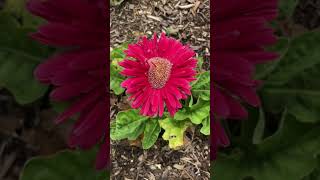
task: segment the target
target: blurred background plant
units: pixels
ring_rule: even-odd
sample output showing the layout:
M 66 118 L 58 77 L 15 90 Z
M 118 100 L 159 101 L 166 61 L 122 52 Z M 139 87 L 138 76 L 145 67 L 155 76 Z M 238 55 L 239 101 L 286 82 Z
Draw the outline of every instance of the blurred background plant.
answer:
M 279 39 L 278 43 L 269 49 L 280 53 L 279 61 L 275 61 L 265 65 L 258 66 L 256 74 L 256 78 L 264 81 L 263 86 L 258 90 L 259 94 L 262 99 L 262 106 L 259 108 L 248 107 L 249 111 L 249 119 L 237 122 L 225 120 L 224 125 L 232 141 L 232 146 L 225 149 L 220 149 L 217 160 L 213 162 L 212 169 L 213 179 L 226 180 L 280 180 L 284 179 L 297 180 L 316 180 L 320 178 L 319 173 L 320 124 L 320 88 L 319 84 L 320 68 L 320 46 L 319 42 L 320 34 L 318 28 L 320 24 L 320 17 L 318 13 L 320 9 L 320 3 L 316 0 L 307 0 L 303 1 L 293 0 L 280 0 L 279 5 L 280 11 L 278 19 L 271 24 L 275 29 Z
M 35 67 L 58 50 L 38 43 L 30 38 L 29 34 L 36 31 L 37 26 L 45 22 L 43 20 L 32 15 L 28 12 L 25 6 L 26 0 L 2 0 L 0 3 L 0 89 L 0 180 L 14 180 L 18 179 L 29 180 L 35 180 L 46 179 L 50 180 L 77 179 L 97 179 L 105 180 L 108 176 L 105 171 L 98 172 L 94 168 L 96 149 L 86 152 L 75 150 L 69 151 L 66 142 L 71 123 L 58 127 L 52 122 L 57 115 L 56 111 L 63 109 L 65 105 L 50 102 L 48 97 L 51 87 L 40 84 L 33 76 L 33 71 Z

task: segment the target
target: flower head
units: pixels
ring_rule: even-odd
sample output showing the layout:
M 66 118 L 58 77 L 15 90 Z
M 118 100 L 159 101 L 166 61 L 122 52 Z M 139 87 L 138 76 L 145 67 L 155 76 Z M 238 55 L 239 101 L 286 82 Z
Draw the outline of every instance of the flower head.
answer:
M 101 143 L 101 147 L 97 157 L 96 164 L 98 169 L 104 168 L 108 162 L 109 157 L 108 152 L 108 141 L 104 138 L 109 131 L 108 124 L 108 106 L 106 78 L 107 60 L 107 50 L 106 41 L 107 34 L 105 26 L 108 22 L 106 14 L 107 2 L 103 0 L 80 1 L 78 0 L 29 0 L 27 6 L 30 11 L 34 14 L 42 17 L 47 20 L 46 24 L 41 26 L 36 33 L 32 34 L 33 38 L 43 43 L 54 46 L 65 47 L 69 49 L 52 57 L 37 67 L 35 71 L 35 75 L 41 82 L 53 85 L 54 89 L 49 96 L 56 101 L 73 101 L 72 105 L 63 112 L 56 120 L 57 123 L 61 123 L 77 113 L 79 114 L 78 118 L 70 134 L 69 143 L 70 147 L 78 147 L 83 149 L 87 149 Z
M 278 56 L 274 53 L 264 51 L 265 46 L 275 43 L 276 39 L 271 28 L 266 25 L 267 22 L 275 17 L 277 12 L 277 0 L 261 1 L 263 0 L 239 0 L 235 1 L 218 1 L 214 4 L 216 11 L 213 12 L 213 41 L 214 45 L 213 50 L 213 71 L 211 80 L 214 82 L 213 99 L 214 106 L 213 111 L 215 119 L 229 118 L 238 119 L 247 117 L 247 112 L 240 103 L 247 103 L 253 106 L 260 106 L 259 98 L 255 92 L 260 82 L 252 78 L 255 69 L 255 65 L 261 63 L 274 59 Z M 220 146 L 227 145 L 215 140 L 223 138 L 224 134 L 220 132 L 221 127 L 214 122 L 216 132 L 213 132 L 212 139 L 213 146 Z
M 121 83 L 122 87 L 126 88 L 128 93 L 132 108 L 140 108 L 140 114 L 147 116 L 163 116 L 165 106 L 172 117 L 182 106 L 180 102 L 181 99 L 186 99 L 191 93 L 191 87 L 190 82 L 196 79 L 194 77 L 196 74 L 195 68 L 198 61 L 194 58 L 195 52 L 187 46 L 183 46 L 180 42 L 172 38 L 166 37 L 164 33 L 162 33 L 159 39 L 155 33 L 153 39 L 148 40 L 145 36 L 136 44 L 131 44 L 125 52 L 127 57 L 118 64 L 124 68 L 121 74 L 127 77 L 127 79 Z

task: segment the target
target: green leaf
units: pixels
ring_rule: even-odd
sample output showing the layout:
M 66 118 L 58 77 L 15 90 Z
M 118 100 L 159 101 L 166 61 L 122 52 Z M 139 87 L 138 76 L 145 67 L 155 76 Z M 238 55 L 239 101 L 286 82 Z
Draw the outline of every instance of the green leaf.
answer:
M 198 98 L 199 97 L 206 101 L 209 101 L 210 99 L 210 72 L 208 71 L 206 71 L 197 75 L 197 79 L 196 81 L 192 83 L 192 95 Z
M 117 64 L 119 61 L 118 62 L 114 60 L 124 59 L 126 55 L 125 54 L 124 52 L 127 48 L 128 50 L 128 43 L 124 43 L 120 45 L 115 48 L 111 49 L 110 58 L 114 66 L 115 64 L 116 66 L 119 64 Z
M 202 128 L 200 130 L 201 133 L 205 135 L 210 135 L 210 117 L 205 118 L 202 122 Z
M 119 73 L 120 71 L 116 69 L 116 67 L 112 65 L 111 64 L 110 71 L 110 89 L 115 93 L 113 94 L 119 95 L 123 93 L 124 92 L 124 88 L 121 87 L 121 83 L 125 80 L 125 77 L 120 75 Z
M 126 111 L 122 111 L 118 113 L 116 118 L 115 125 L 111 123 L 111 134 L 110 136 L 112 140 L 119 140 L 127 138 L 130 140 L 135 140 L 143 131 L 145 127 L 146 120 L 148 120 L 148 117 L 144 117 L 139 115 L 137 110 L 128 110 Z
M 35 16 L 34 16 L 27 10 L 26 5 L 27 0 L 6 0 L 2 11 L 9 14 L 13 17 L 14 17 L 20 21 L 23 27 L 35 28 L 36 27 L 45 22 L 42 18 Z
M 198 58 L 197 56 L 197 71 L 200 72 L 202 71 L 203 61 L 204 63 L 203 57 L 199 56 Z
M 192 107 L 193 105 L 193 96 L 190 96 L 189 100 L 188 107 Z
M 280 0 L 279 3 L 279 9 L 280 13 L 279 13 L 281 18 L 287 17 L 285 18 L 291 18 L 296 7 L 299 1 L 297 0 Z
M 6 14 L 2 14 L 0 17 L 0 28 L 2 29 L 0 32 L 0 85 L 8 89 L 14 96 L 16 100 L 19 104 L 25 104 L 30 103 L 41 97 L 47 90 L 47 86 L 41 84 L 34 78 L 33 73 L 35 68 L 50 52 L 48 47 L 39 44 L 27 36 L 32 30 L 28 28 L 22 28 L 17 26 L 17 22 L 10 16 Z
M 23 170 L 20 180 L 81 180 L 104 180 L 109 179 L 108 173 L 104 171 L 96 171 L 94 168 L 94 163 L 96 151 L 91 151 L 87 152 L 81 151 L 64 151 L 56 154 L 52 156 L 46 157 L 36 157 L 28 161 L 26 165 Z
M 128 45 L 129 44 L 125 43 L 116 48 L 112 49 L 110 55 L 111 62 L 110 69 L 110 87 L 113 92 L 117 95 L 119 95 L 123 93 L 124 92 L 124 88 L 121 87 L 121 83 L 125 80 L 125 77 L 119 74 L 122 69 L 118 64 L 121 61 L 125 58 L 124 49 L 125 51 L 128 47 Z
M 262 142 L 264 135 L 265 125 L 266 127 L 265 121 L 265 117 L 264 112 L 262 108 L 260 108 L 259 111 L 259 115 L 257 124 L 254 130 L 253 137 L 253 144 L 258 144 Z
M 158 138 L 159 134 L 161 130 L 159 123 L 159 119 L 150 119 L 146 122 L 146 126 L 144 132 L 144 136 L 142 141 L 142 145 L 143 149 L 148 149 L 153 146 L 156 141 Z
M 198 99 L 197 103 L 193 105 L 189 108 L 190 107 L 186 107 L 180 110 L 175 114 L 174 119 L 174 120 L 178 120 L 178 121 L 190 119 L 192 123 L 197 124 L 203 123 L 202 122 L 202 120 L 209 116 L 210 110 L 210 105 L 209 101 L 203 101 L 202 99 Z
M 276 52 L 278 53 L 280 57 L 276 60 L 271 61 L 267 63 L 257 65 L 256 69 L 255 78 L 258 79 L 263 79 L 269 75 L 276 69 L 279 64 L 281 58 L 286 55 L 287 51 L 288 51 L 289 45 L 290 42 L 288 38 L 281 37 L 274 46 L 270 47 L 269 51 L 270 50 L 272 52 Z
M 318 161 L 316 169 L 315 169 L 307 176 L 302 179 L 303 180 L 320 180 L 320 157 L 317 157 Z
M 161 120 L 159 121 L 160 125 L 165 131 L 163 135 L 162 136 L 163 139 L 169 141 L 169 147 L 175 149 L 179 147 L 184 145 L 184 138 L 185 132 L 190 125 L 191 124 L 187 121 L 181 121 L 177 122 L 170 118 L 165 118 L 167 119 Z
M 289 48 L 287 52 L 280 61 L 280 63 L 276 70 L 268 77 L 268 81 L 266 83 L 274 85 L 283 85 L 289 82 L 294 78 L 296 78 L 302 75 L 308 76 L 310 74 L 304 72 L 317 69 L 320 62 L 320 53 L 318 43 L 320 39 L 320 32 L 309 32 L 293 39 L 290 44 Z
M 259 144 L 246 147 L 246 149 L 240 149 L 234 150 L 231 154 L 227 155 L 219 154 L 218 158 L 213 168 L 214 170 L 213 178 L 221 180 L 242 180 L 246 179 L 259 180 L 281 180 L 285 179 L 296 180 L 300 180 L 314 169 L 317 163 L 316 157 L 320 152 L 320 124 L 314 125 L 299 122 L 292 116 L 286 113 L 284 113 L 279 130 L 272 136 L 266 139 Z
M 320 32 L 309 32 L 292 40 L 288 52 L 281 60 L 274 72 L 268 77 L 264 87 L 260 93 L 264 103 L 265 109 L 269 112 L 281 112 L 285 108 L 287 108 L 290 114 L 294 115 L 298 120 L 306 122 L 315 122 L 319 121 L 320 112 L 318 110 L 320 107 L 320 86 L 318 78 L 320 75 L 320 54 L 318 42 L 320 41 Z

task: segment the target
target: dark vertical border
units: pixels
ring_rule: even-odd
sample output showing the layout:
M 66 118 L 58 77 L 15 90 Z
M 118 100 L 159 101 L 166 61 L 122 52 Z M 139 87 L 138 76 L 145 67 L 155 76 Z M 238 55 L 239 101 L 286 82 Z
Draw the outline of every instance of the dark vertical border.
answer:
M 212 143 L 212 139 L 213 137 L 212 133 L 215 133 L 213 127 L 214 122 L 213 124 L 214 119 L 213 114 L 214 103 L 213 98 L 214 98 L 213 94 L 214 88 L 213 79 L 214 71 L 213 73 L 214 59 L 214 51 L 213 53 L 214 45 L 214 29 L 213 25 L 214 19 L 214 10 L 213 6 L 214 0 L 210 0 L 210 151 L 213 151 Z M 210 164 L 210 179 L 213 179 L 212 172 L 211 172 L 213 164 L 212 161 Z M 211 157 L 210 155 L 210 161 L 212 160 Z M 210 152 L 209 154 L 211 154 Z
M 213 36 L 214 38 L 214 30 L 213 23 L 214 19 L 213 17 L 214 13 L 213 6 L 213 1 L 215 0 L 210 0 L 210 120 L 213 121 L 213 111 L 212 113 L 213 105 L 213 93 L 214 89 L 213 84 L 214 86 L 212 79 L 213 79 L 213 75 L 214 57 L 213 51 L 214 43 Z M 210 138 L 213 131 L 213 123 L 210 123 L 210 131 L 211 129 Z M 210 145 L 210 151 L 212 147 Z
M 110 179 L 111 169 L 110 147 L 110 92 L 110 68 L 110 2 L 109 0 L 105 0 L 107 1 L 106 12 L 107 21 L 106 24 L 106 52 L 107 56 L 106 61 L 107 61 L 106 66 L 106 92 L 107 108 L 106 106 L 107 112 L 107 119 L 106 117 L 107 123 L 106 142 L 108 147 L 107 150 L 108 163 L 106 171 L 108 172 L 106 172 L 108 175 L 108 179 Z
M 213 84 L 213 77 L 214 69 L 213 71 L 214 61 L 215 61 L 213 57 L 214 57 L 213 51 L 214 47 L 214 17 L 214 7 L 213 9 L 214 0 L 210 0 L 210 138 L 210 151 L 213 151 L 212 140 L 212 133 L 215 133 L 213 127 L 213 123 L 214 119 L 213 114 L 213 110 L 214 106 L 213 101 L 213 93 L 214 89 Z M 213 166 L 211 154 L 213 153 L 209 153 L 210 163 L 210 179 L 213 179 L 212 172 L 212 166 Z

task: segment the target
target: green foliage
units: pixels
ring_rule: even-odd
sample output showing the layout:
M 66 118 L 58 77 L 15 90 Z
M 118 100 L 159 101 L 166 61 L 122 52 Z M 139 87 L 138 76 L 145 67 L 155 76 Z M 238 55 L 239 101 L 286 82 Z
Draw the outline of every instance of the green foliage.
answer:
M 21 175 L 20 180 L 81 180 L 104 180 L 109 179 L 109 174 L 103 170 L 99 172 L 94 169 L 94 160 L 97 151 L 93 150 L 88 152 L 80 151 L 66 151 L 60 152 L 52 156 L 48 157 L 36 157 L 28 161 Z
M 320 180 L 320 158 L 318 155 L 317 159 L 318 163 L 317 161 L 317 166 L 309 175 L 304 177 L 302 180 Z
M 197 124 L 201 124 L 204 119 L 208 117 L 209 117 L 210 108 L 210 104 L 209 101 L 204 101 L 200 99 L 198 99 L 197 103 L 193 105 L 190 107 L 186 107 L 180 110 L 175 114 L 174 119 L 180 121 L 189 119 L 192 123 Z
M 110 136 L 112 140 L 120 140 L 124 139 L 135 140 L 143 133 L 142 145 L 144 149 L 148 149 L 152 147 L 158 138 L 161 129 L 159 125 L 159 119 L 157 118 L 151 118 L 139 115 L 139 114 L 138 110 L 128 110 L 126 111 L 122 111 L 117 114 L 116 120 L 111 123 L 111 132 Z
M 137 139 L 142 132 L 143 132 L 145 128 L 146 122 L 149 118 L 148 117 L 140 116 L 138 112 L 138 110 L 128 110 L 126 111 L 122 111 L 118 113 L 115 122 L 111 126 L 111 136 L 110 134 L 111 139 L 116 140 L 126 139 L 133 140 Z
M 279 12 L 280 10 L 279 14 L 280 18 L 291 18 L 295 9 L 295 8 L 299 1 L 297 0 L 280 0 L 279 3 Z
M 284 108 L 288 108 L 289 113 L 295 116 L 298 120 L 308 122 L 318 122 L 320 103 L 320 86 L 318 78 L 320 75 L 320 53 L 318 43 L 320 39 L 320 32 L 310 32 L 291 40 L 289 47 L 288 52 L 284 55 L 276 69 L 268 76 L 265 86 L 262 90 L 261 93 L 264 103 L 268 111 L 275 112 L 281 112 Z
M 198 60 L 197 65 L 197 71 L 199 72 L 203 71 L 203 68 L 202 68 L 204 60 L 203 57 L 199 56 L 198 58 L 197 56 L 197 62 Z
M 195 97 L 199 97 L 204 100 L 207 101 L 211 100 L 210 99 L 210 73 L 208 70 L 197 75 L 197 79 L 196 81 L 192 83 L 192 95 Z
M 309 174 L 315 167 L 317 163 L 316 157 L 320 152 L 319 150 L 320 146 L 320 125 L 305 124 L 298 121 L 288 113 L 284 112 L 282 120 L 278 131 L 272 136 L 265 139 L 256 145 L 250 145 L 239 149 L 235 149 L 231 154 L 227 155 L 220 154 L 214 166 L 214 179 L 227 180 L 243 180 L 250 177 L 253 180 L 271 180 L 269 179 L 280 180 L 286 179 L 295 180 L 299 180 Z
M 142 142 L 143 149 L 148 149 L 155 143 L 158 138 L 159 134 L 161 130 L 159 123 L 159 119 L 155 119 L 149 119 L 146 124 L 146 126 L 144 132 L 144 136 Z
M 6 0 L 4 5 L 3 12 L 10 14 L 10 16 L 11 16 L 18 20 L 24 27 L 33 28 L 37 27 L 38 26 L 43 23 L 44 23 L 44 20 L 39 17 L 36 17 L 31 14 L 26 8 L 26 4 L 27 0 Z
M 2 29 L 0 33 L 0 86 L 7 88 L 14 96 L 17 102 L 21 104 L 25 104 L 30 103 L 41 97 L 47 90 L 47 86 L 42 85 L 35 79 L 33 75 L 33 71 L 38 64 L 49 54 L 49 48 L 39 44 L 28 37 L 28 33 L 32 32 L 34 30 L 29 28 L 21 26 L 17 20 L 12 16 L 2 12 L 0 15 L 0 28 Z
M 205 135 L 210 135 L 210 80 L 210 73 L 209 71 L 205 71 L 200 73 L 197 75 L 197 79 L 196 81 L 192 83 L 192 95 L 189 99 L 188 103 L 186 102 L 182 109 L 181 109 L 175 114 L 174 119 L 176 121 L 183 121 L 187 120 L 192 122 L 193 124 L 197 125 L 202 124 L 202 128 L 199 131 Z M 197 98 L 195 105 L 194 103 L 194 98 Z
M 256 79 L 263 79 L 264 83 L 259 92 L 262 99 L 262 107 L 254 109 L 249 108 L 249 118 L 241 123 L 240 135 L 234 135 L 233 132 L 229 132 L 232 142 L 232 147 L 225 151 L 220 151 L 218 158 L 214 163 L 213 170 L 213 179 L 228 180 L 267 180 L 271 179 L 278 180 L 284 179 L 297 180 L 319 180 L 319 165 L 320 129 L 319 113 L 320 105 L 320 89 L 318 76 L 320 76 L 320 55 L 319 46 L 320 34 L 317 30 L 293 37 L 280 37 L 278 43 L 269 50 L 279 52 L 280 56 L 279 61 L 272 62 L 264 65 L 258 66 L 256 74 Z M 290 17 L 297 1 L 280 1 L 281 7 L 280 13 L 284 16 Z
M 124 50 L 127 49 L 128 45 L 129 44 L 124 44 L 120 46 L 119 46 L 116 48 L 112 49 L 111 53 L 110 54 L 111 63 L 110 66 L 110 89 L 117 95 L 123 94 L 124 90 L 121 86 L 121 84 L 125 79 L 125 77 L 119 74 L 122 69 L 118 64 L 121 61 L 125 58 Z
M 285 37 L 281 37 L 275 45 L 271 47 L 270 48 L 269 50 L 273 52 L 277 52 L 279 54 L 280 58 L 277 58 L 279 59 L 267 63 L 261 64 L 260 64 L 256 67 L 256 71 L 255 78 L 258 79 L 263 79 L 267 76 L 272 72 L 273 72 L 280 62 L 280 59 L 287 53 L 289 46 L 290 41 L 289 39 Z
M 205 135 L 210 135 L 210 117 L 209 116 L 203 120 L 202 123 L 202 128 L 200 130 L 201 133 Z
M 121 87 L 121 83 L 126 79 L 124 77 L 119 74 L 120 70 L 116 69 L 116 67 L 112 65 L 110 67 L 110 89 L 115 93 L 113 94 L 119 95 L 123 93 L 124 91 L 125 90 Z

